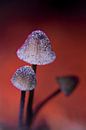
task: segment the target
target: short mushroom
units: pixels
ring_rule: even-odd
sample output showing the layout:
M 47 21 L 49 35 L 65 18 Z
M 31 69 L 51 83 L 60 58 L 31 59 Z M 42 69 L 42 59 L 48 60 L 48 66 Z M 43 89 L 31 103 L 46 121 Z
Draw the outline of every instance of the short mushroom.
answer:
M 23 121 L 23 114 L 24 110 L 25 98 L 26 91 L 29 91 L 34 90 L 35 86 L 36 88 L 36 76 L 34 70 L 33 71 L 32 67 L 28 66 L 23 66 L 18 69 L 16 71 L 13 75 L 11 79 L 12 84 L 18 89 L 21 90 L 21 96 L 20 105 L 19 120 L 19 126 L 22 127 Z
M 26 91 L 33 90 L 35 88 L 36 84 L 36 76 L 34 70 L 33 71 L 32 67 L 28 66 L 23 66 L 18 69 L 17 70 L 14 74 L 11 79 L 11 81 L 14 86 L 22 91 Z

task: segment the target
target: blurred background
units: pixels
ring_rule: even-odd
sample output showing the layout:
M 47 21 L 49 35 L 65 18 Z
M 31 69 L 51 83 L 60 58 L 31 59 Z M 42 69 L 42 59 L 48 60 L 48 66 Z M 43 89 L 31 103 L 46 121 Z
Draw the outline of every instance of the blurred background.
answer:
M 0 0 L 0 121 L 2 125 L 14 127 L 18 125 L 18 119 L 20 95 L 20 91 L 18 90 L 11 84 L 10 79 L 12 75 L 19 67 L 27 64 L 26 62 L 20 61 L 16 55 L 17 49 L 23 44 L 29 33 L 33 31 L 38 29 L 42 30 L 47 34 L 51 41 L 53 50 L 55 51 L 57 56 L 56 61 L 48 65 L 40 66 L 37 67 L 37 86 L 35 92 L 34 104 L 33 108 L 40 102 L 59 87 L 59 86 L 55 80 L 57 76 L 75 75 L 79 77 L 80 82 L 75 92 L 69 97 L 65 97 L 63 93 L 53 99 L 47 104 L 42 108 L 34 122 L 33 129 L 40 130 L 80 130 L 86 130 L 86 100 L 85 102 L 86 96 L 86 68 L 85 70 L 86 64 L 86 4 L 85 0 L 28 0 Z

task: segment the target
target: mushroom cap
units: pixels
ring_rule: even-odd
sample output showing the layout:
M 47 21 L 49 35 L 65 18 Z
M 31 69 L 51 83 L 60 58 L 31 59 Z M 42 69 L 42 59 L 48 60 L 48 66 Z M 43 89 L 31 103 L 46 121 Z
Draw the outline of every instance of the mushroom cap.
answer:
M 57 82 L 59 83 L 60 89 L 65 95 L 70 95 L 75 89 L 79 80 L 78 77 L 74 76 L 64 76 L 62 77 L 57 77 Z
M 13 75 L 11 79 L 12 84 L 17 88 L 23 91 L 27 91 L 32 90 L 35 88 L 36 84 L 36 76 L 34 70 L 33 71 L 32 67 L 28 66 L 23 66 L 18 69 L 16 71 Z
M 48 64 L 54 61 L 56 57 L 54 50 L 53 52 L 51 48 L 51 43 L 49 39 L 43 31 L 37 30 L 35 31 L 33 31 L 27 38 L 24 43 L 21 47 L 21 48 L 18 49 L 17 54 L 17 55 L 19 58 L 20 59 L 28 63 L 38 65 L 43 65 Z

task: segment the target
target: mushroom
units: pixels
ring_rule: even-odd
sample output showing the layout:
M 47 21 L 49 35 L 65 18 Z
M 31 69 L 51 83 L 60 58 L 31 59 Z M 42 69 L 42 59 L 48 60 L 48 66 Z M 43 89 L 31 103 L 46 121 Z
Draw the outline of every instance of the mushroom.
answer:
M 59 83 L 59 89 L 56 90 L 47 97 L 42 101 L 41 100 L 41 104 L 40 102 L 36 107 L 35 111 L 34 112 L 34 121 L 37 115 L 41 109 L 42 108 L 50 101 L 51 101 L 51 99 L 55 98 L 57 96 L 62 92 L 67 96 L 68 96 L 74 91 L 77 86 L 77 85 L 79 82 L 79 78 L 77 76 L 71 75 L 72 76 L 68 75 L 70 76 L 66 76 L 58 77 L 56 79 L 57 83 Z
M 36 82 L 35 77 L 37 65 L 43 65 L 48 64 L 54 61 L 56 58 L 55 52 L 53 51 L 51 47 L 51 43 L 49 39 L 46 34 L 43 31 L 37 30 L 35 31 L 34 31 L 30 34 L 29 35 L 22 46 L 17 50 L 17 55 L 19 59 L 31 64 L 32 64 L 32 68 L 34 70 L 35 74 L 33 73 L 34 76 L 30 75 L 29 74 L 30 73 L 29 69 L 26 73 L 23 72 L 23 77 L 21 76 L 22 74 L 21 75 L 22 68 L 18 70 L 17 71 L 14 75 L 11 81 L 12 81 L 12 82 L 17 88 L 21 90 L 21 102 L 24 102 L 22 103 L 21 103 L 24 109 L 25 95 L 25 91 L 30 90 L 28 101 L 27 107 L 26 120 L 26 125 L 29 125 L 30 126 L 32 118 L 33 113 L 32 108 L 33 101 L 34 95 L 34 90 Z M 28 78 L 28 76 L 26 75 L 27 72 L 29 76 L 30 76 L 32 76 Z M 19 76 L 17 76 L 18 74 L 16 73 L 19 73 Z M 25 66 L 24 69 L 26 70 Z M 21 113 L 24 113 L 22 112 L 24 111 L 20 112 Z M 32 72 L 33 72 L 32 70 L 30 71 Z M 28 85 L 28 80 L 29 82 L 29 83 Z M 30 82 L 29 79 L 31 80 Z M 23 114 L 19 114 L 21 115 Z M 20 117 L 21 119 L 21 116 Z
M 23 114 L 24 110 L 25 98 L 26 91 L 30 91 L 35 89 L 36 85 L 36 76 L 34 70 L 33 71 L 32 67 L 28 66 L 23 66 L 18 69 L 16 71 L 13 75 L 11 79 L 12 84 L 18 89 L 21 90 L 21 96 L 20 105 L 19 120 L 19 126 L 22 127 L 23 121 Z
M 46 34 L 42 31 L 41 30 L 37 30 L 35 31 L 34 31 L 30 34 L 29 35 L 22 46 L 17 50 L 17 55 L 19 59 L 31 64 L 32 64 L 32 67 L 35 73 L 36 73 L 36 69 L 37 65 L 43 65 L 48 64 L 54 61 L 56 58 L 55 52 L 53 51 L 51 47 L 51 43 L 49 39 Z M 34 94 L 34 90 L 30 91 L 28 102 L 27 108 L 26 121 L 26 125 L 30 125 L 31 124 L 32 112 L 32 106 Z
M 21 48 L 18 49 L 17 54 L 18 58 L 28 63 L 36 65 L 43 65 L 48 64 L 54 61 L 56 57 L 55 53 L 53 50 L 52 52 L 51 43 L 49 39 L 46 34 L 42 31 L 38 30 L 34 31 L 27 37 L 27 38 L 24 43 L 21 47 Z
M 58 78 L 56 79 L 59 84 L 59 89 L 67 96 L 71 94 L 75 89 L 79 81 L 78 77 L 76 76 L 64 76 L 60 77 L 56 77 Z
M 28 66 L 23 66 L 18 69 L 16 71 L 12 77 L 11 80 L 12 83 L 16 88 L 21 90 L 22 91 L 26 91 L 33 90 L 35 88 L 36 84 L 36 76 L 34 70 L 33 71 L 32 67 Z

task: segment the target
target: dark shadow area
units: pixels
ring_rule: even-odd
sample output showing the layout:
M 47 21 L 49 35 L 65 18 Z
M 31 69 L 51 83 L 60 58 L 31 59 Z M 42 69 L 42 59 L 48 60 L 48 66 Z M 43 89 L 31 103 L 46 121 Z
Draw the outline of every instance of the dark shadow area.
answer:
M 17 129 L 7 124 L 1 123 L 0 124 L 0 130 L 15 130 Z
M 47 123 L 44 119 L 39 122 L 36 126 L 32 126 L 33 127 L 24 126 L 20 128 L 17 127 L 17 128 L 12 128 L 13 130 L 50 130 L 50 128 L 49 125 Z M 6 130 L 6 129 L 1 129 L 1 130 Z M 10 127 L 9 127 L 10 128 Z M 7 129 L 8 130 L 8 129 Z M 10 130 L 10 129 L 9 130 Z
M 12 0 L 1 0 L 0 3 L 0 8 L 1 8 L 5 9 L 3 10 L 4 12 L 6 7 L 6 9 L 8 8 L 12 11 L 13 11 L 13 15 L 14 13 L 17 15 L 20 15 L 28 17 L 28 16 L 33 17 L 31 16 L 35 17 L 35 19 L 40 17 L 41 18 L 45 16 L 58 15 L 56 14 L 61 15 L 66 15 L 64 16 L 68 15 L 66 16 L 75 15 L 73 16 L 77 15 L 81 15 L 81 14 L 86 16 L 86 5 L 85 7 L 86 3 L 84 0 L 58 0 L 59 1 L 53 0 L 14 0 L 16 1 Z M 14 12 L 13 10 L 14 10 L 16 11 Z
M 42 120 L 36 128 L 30 130 L 50 130 L 50 129 L 46 121 L 44 120 Z

